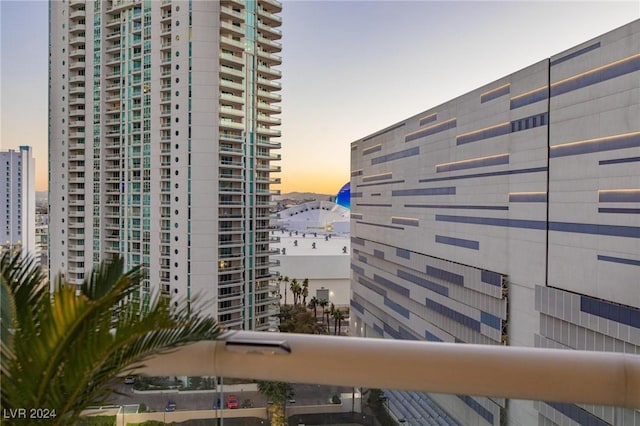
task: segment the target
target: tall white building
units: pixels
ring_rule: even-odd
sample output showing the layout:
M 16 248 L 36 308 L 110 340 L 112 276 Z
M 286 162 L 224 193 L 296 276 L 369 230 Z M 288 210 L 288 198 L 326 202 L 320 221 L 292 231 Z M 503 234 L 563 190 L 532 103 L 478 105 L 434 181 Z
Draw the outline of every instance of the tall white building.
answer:
M 36 247 L 35 222 L 35 160 L 32 155 L 31 146 L 20 146 L 18 151 L 12 150 L 0 151 L 0 199 L 3 205 L 0 209 L 0 246 L 7 248 L 19 247 L 34 256 Z
M 139 297 L 142 308 L 156 290 L 169 297 L 200 297 L 212 303 L 209 308 L 226 327 L 262 330 L 268 327 L 268 306 L 273 300 L 268 291 L 270 246 L 269 223 L 272 191 L 269 186 L 279 180 L 270 176 L 281 169 L 271 163 L 281 157 L 272 151 L 281 147 L 271 139 L 280 136 L 279 126 L 280 56 L 280 2 L 273 0 L 172 1 L 108 0 L 104 1 L 65 0 L 50 3 L 50 273 L 63 272 L 69 281 L 81 284 L 86 272 L 103 259 L 123 255 L 128 267 L 142 264 L 145 276 Z
M 351 144 L 352 326 L 356 335 L 430 341 L 640 353 L 640 49 L 640 19 L 355 141 Z M 483 425 L 640 425 L 640 412 L 631 409 L 540 401 L 535 402 L 463 395 L 429 395 L 392 391 L 388 393 L 391 408 L 412 424 L 417 412 L 422 420 L 448 417 L 446 424 Z

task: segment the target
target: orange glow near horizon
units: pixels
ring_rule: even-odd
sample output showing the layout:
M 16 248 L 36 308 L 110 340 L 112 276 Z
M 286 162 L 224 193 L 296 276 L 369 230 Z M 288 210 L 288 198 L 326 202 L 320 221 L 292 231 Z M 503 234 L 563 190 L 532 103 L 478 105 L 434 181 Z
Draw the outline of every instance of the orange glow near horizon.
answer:
M 36 167 L 36 183 L 35 187 L 36 191 L 40 192 L 44 191 L 48 191 L 48 174 L 46 169 L 43 170 Z
M 335 196 L 339 191 L 349 180 L 349 176 L 329 176 L 318 173 L 309 172 L 302 174 L 288 174 L 284 173 L 281 175 L 283 184 L 274 186 L 274 189 L 280 189 L 282 194 L 293 192 L 310 192 Z

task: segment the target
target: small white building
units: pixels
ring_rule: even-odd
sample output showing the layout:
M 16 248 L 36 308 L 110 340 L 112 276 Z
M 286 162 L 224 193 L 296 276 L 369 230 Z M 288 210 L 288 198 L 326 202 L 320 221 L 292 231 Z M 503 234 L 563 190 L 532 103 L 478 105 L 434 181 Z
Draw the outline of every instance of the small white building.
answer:
M 307 303 L 314 296 L 320 299 L 326 299 L 337 307 L 350 305 L 350 261 L 349 210 L 330 201 L 312 201 L 279 212 L 278 226 L 282 229 L 274 231 L 274 235 L 281 240 L 271 246 L 278 249 L 278 254 L 271 257 L 280 263 L 274 268 L 283 278 L 288 277 L 290 283 L 280 282 L 281 303 L 293 304 L 293 296 L 289 287 L 294 277 L 301 285 L 304 279 L 309 279 L 309 292 Z

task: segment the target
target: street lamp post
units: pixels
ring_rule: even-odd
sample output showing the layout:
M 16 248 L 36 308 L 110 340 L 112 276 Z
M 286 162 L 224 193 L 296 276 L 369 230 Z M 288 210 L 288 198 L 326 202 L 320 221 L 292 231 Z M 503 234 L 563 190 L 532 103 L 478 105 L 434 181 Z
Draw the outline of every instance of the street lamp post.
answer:
M 220 386 L 221 384 L 220 393 L 221 397 L 220 398 L 221 407 L 220 412 L 220 426 L 224 426 L 224 417 L 223 419 L 224 413 L 225 404 L 224 393 L 224 386 L 223 381 L 224 383 L 224 378 L 222 375 L 220 378 Z

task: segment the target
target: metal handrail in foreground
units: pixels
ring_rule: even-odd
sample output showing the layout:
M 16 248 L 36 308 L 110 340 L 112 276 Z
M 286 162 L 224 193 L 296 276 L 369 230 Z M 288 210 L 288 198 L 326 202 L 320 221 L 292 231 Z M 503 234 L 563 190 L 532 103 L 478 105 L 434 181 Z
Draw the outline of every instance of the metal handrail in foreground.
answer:
M 135 373 L 153 376 L 217 376 L 266 380 L 416 391 L 617 406 L 640 409 L 640 355 L 536 348 L 409 341 L 385 339 L 240 331 L 225 332 L 217 341 L 206 341 L 187 345 L 169 353 L 153 356 L 144 361 L 145 367 L 138 369 Z

